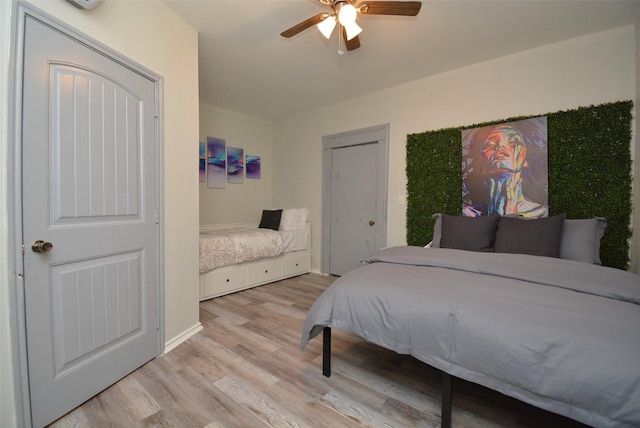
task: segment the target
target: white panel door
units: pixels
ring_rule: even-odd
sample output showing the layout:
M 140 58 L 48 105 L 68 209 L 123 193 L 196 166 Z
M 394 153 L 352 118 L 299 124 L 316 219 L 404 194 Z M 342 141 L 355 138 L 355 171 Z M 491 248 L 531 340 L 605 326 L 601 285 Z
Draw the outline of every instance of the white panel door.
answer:
M 335 148 L 331 150 L 330 221 L 330 274 L 341 275 L 361 265 L 362 260 L 376 253 L 379 249 L 376 237 L 377 207 L 378 188 L 377 190 L 378 145 L 376 141 L 372 143 Z
M 25 305 L 29 382 L 33 426 L 44 426 L 93 396 L 157 355 L 160 350 L 159 323 L 159 227 L 157 219 L 157 162 L 155 126 L 156 83 L 122 64 L 31 17 L 26 17 L 23 77 L 22 179 Z

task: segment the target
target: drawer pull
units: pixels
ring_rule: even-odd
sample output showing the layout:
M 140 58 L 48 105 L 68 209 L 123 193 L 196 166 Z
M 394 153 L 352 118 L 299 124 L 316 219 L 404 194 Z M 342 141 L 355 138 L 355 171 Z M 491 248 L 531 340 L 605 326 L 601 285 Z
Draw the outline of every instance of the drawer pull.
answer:
M 300 266 L 298 265 L 300 264 L 296 263 L 296 267 Z
M 230 280 L 228 277 L 226 280 L 227 283 L 231 281 Z

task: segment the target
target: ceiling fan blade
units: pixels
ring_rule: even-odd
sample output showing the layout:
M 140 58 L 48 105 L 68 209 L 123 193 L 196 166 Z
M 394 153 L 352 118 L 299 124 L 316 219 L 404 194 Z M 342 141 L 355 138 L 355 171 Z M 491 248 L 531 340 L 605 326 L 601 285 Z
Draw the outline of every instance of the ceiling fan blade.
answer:
M 345 31 L 343 27 L 343 36 L 347 50 L 348 51 L 352 51 L 356 49 L 360 48 L 361 44 L 358 36 L 356 36 L 350 40 L 347 40 L 346 35 L 346 29 Z
M 326 13 L 320 13 L 306 20 L 301 22 L 286 30 L 281 33 L 281 36 L 289 38 L 321 22 L 325 19 L 330 15 Z
M 358 7 L 361 13 L 368 14 L 396 15 L 411 16 L 417 15 L 421 7 L 421 1 L 365 1 L 358 5 Z

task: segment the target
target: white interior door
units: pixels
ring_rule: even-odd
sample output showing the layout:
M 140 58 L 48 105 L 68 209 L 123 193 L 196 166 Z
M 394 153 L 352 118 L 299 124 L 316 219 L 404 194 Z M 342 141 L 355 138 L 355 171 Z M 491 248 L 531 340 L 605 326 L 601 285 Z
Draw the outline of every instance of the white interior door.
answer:
M 155 134 L 156 82 L 102 53 L 27 15 L 25 26 L 23 77 L 22 181 L 25 305 L 29 385 L 33 426 L 44 426 L 88 399 L 160 353 L 159 268 L 159 226 L 157 218 L 157 138 Z
M 330 238 L 330 274 L 341 275 L 361 265 L 362 260 L 372 255 L 378 251 L 376 223 L 377 219 L 377 179 L 378 151 L 377 142 L 336 148 L 331 150 L 331 174 L 330 203 L 331 207 Z

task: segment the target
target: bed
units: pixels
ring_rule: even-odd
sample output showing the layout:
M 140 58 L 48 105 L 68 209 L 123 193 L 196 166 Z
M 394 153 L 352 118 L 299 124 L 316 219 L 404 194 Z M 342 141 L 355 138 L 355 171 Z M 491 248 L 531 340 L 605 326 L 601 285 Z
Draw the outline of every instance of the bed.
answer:
M 600 266 L 594 246 L 602 235 L 597 219 L 589 219 L 590 235 L 587 239 L 576 231 L 576 223 L 563 218 L 551 220 L 492 219 L 482 221 L 495 224 L 486 227 L 478 222 L 447 218 L 441 224 L 441 237 L 426 248 L 402 246 L 385 249 L 365 261 L 364 265 L 340 277 L 319 297 L 307 314 L 302 333 L 301 348 L 323 331 L 324 341 L 323 374 L 330 376 L 331 328 L 351 332 L 371 342 L 402 354 L 409 354 L 443 372 L 442 427 L 451 426 L 451 377 L 458 377 L 490 388 L 533 405 L 596 427 L 640 427 L 640 276 L 626 271 Z M 534 255 L 551 240 L 553 233 L 560 234 L 551 245 L 556 256 Z M 526 229 L 531 236 L 514 234 L 513 225 Z M 562 245 L 573 259 L 559 257 Z M 524 236 L 533 240 L 533 244 L 519 241 L 515 236 Z M 573 234 L 576 242 L 561 242 Z M 553 221 L 555 233 L 546 230 Z M 465 233 L 475 234 L 473 239 L 464 238 Z
M 264 210 L 261 223 L 240 223 L 213 225 L 204 225 L 200 226 L 199 267 L 200 271 L 199 284 L 201 301 L 310 272 L 311 266 L 310 239 L 310 225 L 306 222 L 308 210 L 304 209 L 287 209 L 285 210 Z

